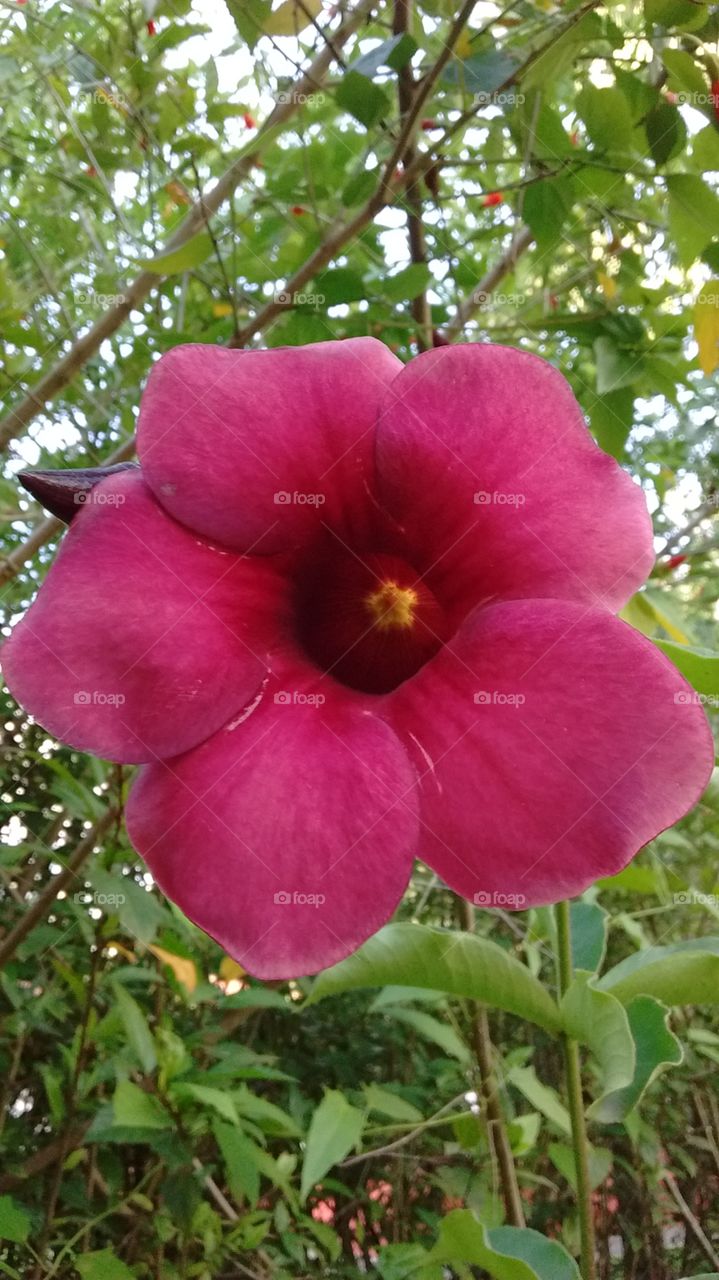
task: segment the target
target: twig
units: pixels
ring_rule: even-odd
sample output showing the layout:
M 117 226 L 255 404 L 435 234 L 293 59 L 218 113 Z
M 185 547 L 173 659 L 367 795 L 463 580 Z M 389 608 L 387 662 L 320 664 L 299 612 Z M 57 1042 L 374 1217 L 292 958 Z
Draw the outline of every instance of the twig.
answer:
M 419 182 L 413 182 L 406 189 L 407 226 L 411 263 L 425 267 L 427 263 L 426 239 L 422 217 L 423 196 Z M 417 343 L 420 350 L 426 350 L 432 346 L 432 321 L 426 287 L 412 299 L 411 310 L 417 325 Z M 403 126 L 414 107 L 414 77 L 409 59 L 401 68 L 398 75 L 398 96 L 401 119 Z M 394 35 L 406 35 L 410 32 L 413 0 L 395 0 L 393 28 Z M 413 133 L 410 133 L 402 156 L 402 165 L 409 166 L 415 160 L 416 152 Z

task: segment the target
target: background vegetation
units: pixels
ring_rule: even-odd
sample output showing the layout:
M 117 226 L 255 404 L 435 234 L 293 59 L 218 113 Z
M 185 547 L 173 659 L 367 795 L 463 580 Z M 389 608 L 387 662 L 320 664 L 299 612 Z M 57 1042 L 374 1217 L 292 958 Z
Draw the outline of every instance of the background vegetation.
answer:
M 4 621 L 20 615 L 45 573 L 62 527 L 23 495 L 14 477 L 23 466 L 84 466 L 129 457 L 141 387 L 153 358 L 178 342 L 283 345 L 374 333 L 405 358 L 434 342 L 494 339 L 542 353 L 567 374 L 598 438 L 643 484 L 656 523 L 658 562 L 647 589 L 631 603 L 628 619 L 653 636 L 684 647 L 716 650 L 717 442 L 714 432 L 719 326 L 719 78 L 716 10 L 696 0 L 467 2 L 459 11 L 443 0 L 344 3 L 256 0 L 76 0 L 0 3 L 0 77 L 5 105 L 0 131 L 0 328 L 4 337 L 0 565 Z M 377 985 L 306 1003 L 312 983 L 262 984 L 249 978 L 158 894 L 127 843 L 121 817 L 130 771 L 61 748 L 2 694 L 4 847 L 0 861 L 0 1273 L 16 1280 L 343 1277 L 375 1271 L 384 1280 L 489 1274 L 515 1280 L 577 1276 L 555 1256 L 498 1264 L 508 1212 L 501 1173 L 509 1149 L 517 1160 L 521 1215 L 530 1227 L 578 1253 L 573 1167 L 558 1040 L 536 1011 L 519 1020 L 504 989 L 487 1015 L 447 972 L 398 948 L 389 980 L 377 961 Z M 665 959 L 650 991 L 673 1008 L 670 1034 L 655 1004 L 632 1027 L 649 1085 L 593 1110 L 590 1168 L 600 1276 L 665 1280 L 719 1269 L 719 1106 L 712 1088 L 719 1061 L 716 930 L 719 793 L 711 788 L 696 811 L 573 909 L 576 967 L 603 971 L 651 947 L 696 940 L 693 951 Z M 478 911 L 475 930 L 552 989 L 554 924 L 548 910 L 511 914 Z M 452 929 L 471 925 L 451 893 L 419 866 L 400 918 Z M 595 1036 L 584 1055 L 586 1102 L 611 1095 L 612 1067 Z M 709 705 L 719 692 L 715 665 L 679 653 Z M 469 1239 L 465 1208 L 494 1235 Z

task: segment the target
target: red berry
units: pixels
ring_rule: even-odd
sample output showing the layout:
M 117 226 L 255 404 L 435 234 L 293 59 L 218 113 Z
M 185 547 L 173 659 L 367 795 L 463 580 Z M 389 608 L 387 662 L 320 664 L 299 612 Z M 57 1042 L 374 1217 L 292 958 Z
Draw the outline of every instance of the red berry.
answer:
M 719 79 L 712 81 L 711 87 L 710 98 L 712 104 L 715 118 L 719 123 Z
M 575 147 L 578 145 L 579 139 L 578 131 L 574 129 L 570 134 L 569 140 L 571 145 Z
M 254 118 L 248 111 L 243 114 L 243 119 L 245 126 L 249 129 L 253 129 L 257 127 L 256 122 Z
M 686 554 L 679 554 L 671 557 L 666 561 L 664 566 L 667 570 L 671 570 L 686 562 L 688 558 Z
M 491 207 L 496 206 L 502 203 L 504 198 L 502 192 L 491 192 L 482 199 L 482 207 Z
M 306 209 L 299 205 L 292 205 L 291 210 L 292 214 L 296 216 L 304 215 L 306 213 Z
M 438 128 L 437 122 L 433 119 L 425 118 L 427 119 L 422 119 L 420 123 L 422 130 L 426 131 L 430 131 L 434 130 Z
M 157 30 L 155 22 L 151 19 L 147 21 L 146 26 L 147 32 L 149 36 L 154 36 Z

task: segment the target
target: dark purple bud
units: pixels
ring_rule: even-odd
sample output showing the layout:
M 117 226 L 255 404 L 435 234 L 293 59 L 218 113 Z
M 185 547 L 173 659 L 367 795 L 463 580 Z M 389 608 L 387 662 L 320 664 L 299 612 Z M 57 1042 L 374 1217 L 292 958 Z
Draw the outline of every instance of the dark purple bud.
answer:
M 132 462 L 123 462 L 110 466 L 80 469 L 27 471 L 19 473 L 18 478 L 25 489 L 52 514 L 68 524 L 82 507 L 92 489 L 107 476 L 137 468 L 139 464 Z

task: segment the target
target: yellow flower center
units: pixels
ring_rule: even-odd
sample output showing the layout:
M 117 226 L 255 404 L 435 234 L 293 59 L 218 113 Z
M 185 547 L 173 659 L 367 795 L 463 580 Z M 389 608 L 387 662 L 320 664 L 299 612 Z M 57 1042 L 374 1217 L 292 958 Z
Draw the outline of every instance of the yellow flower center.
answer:
M 395 628 L 411 628 L 415 622 L 414 614 L 418 599 L 418 593 L 411 587 L 402 587 L 393 581 L 385 581 L 379 589 L 365 597 L 365 604 L 375 620 L 376 627 L 381 630 L 387 630 Z

